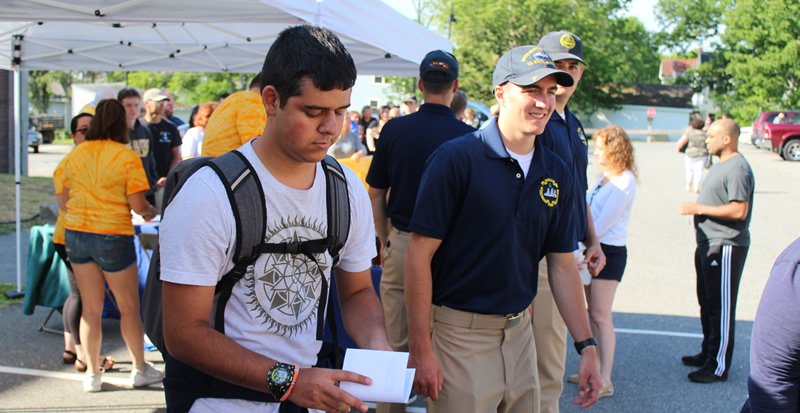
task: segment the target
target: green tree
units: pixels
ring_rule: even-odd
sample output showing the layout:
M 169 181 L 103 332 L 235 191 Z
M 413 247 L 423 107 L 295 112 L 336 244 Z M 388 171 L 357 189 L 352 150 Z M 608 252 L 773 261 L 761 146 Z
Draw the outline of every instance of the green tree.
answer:
M 731 81 L 718 91 L 728 93 L 727 99 L 723 99 L 737 119 L 751 121 L 761 110 L 795 108 L 800 106 L 800 23 L 796 17 L 800 14 L 800 3 L 795 0 L 738 0 L 735 6 L 728 10 L 725 16 L 727 27 L 721 38 L 722 59 L 726 65 L 723 75 Z
M 615 106 L 614 99 L 620 87 L 633 83 L 649 83 L 657 81 L 659 56 L 653 39 L 638 19 L 621 17 L 627 0 L 504 0 L 481 2 L 470 0 L 435 0 L 439 27 L 445 27 L 452 7 L 456 20 L 452 27 L 452 39 L 456 45 L 455 53 L 460 63 L 460 85 L 471 99 L 490 103 L 494 101 L 491 90 L 492 75 L 496 62 L 503 53 L 516 46 L 538 43 L 539 38 L 548 32 L 566 29 L 578 35 L 584 43 L 584 59 L 588 65 L 571 107 L 589 114 L 598 108 Z
M 47 113 L 49 108 L 49 103 L 53 92 L 52 88 L 54 84 L 60 84 L 69 96 L 70 86 L 72 83 L 72 73 L 64 71 L 29 71 L 28 81 L 29 93 L 29 100 L 33 105 L 36 112 L 41 113 Z
M 667 48 L 686 51 L 690 47 L 703 45 L 704 41 L 720 34 L 720 29 L 724 22 L 724 11 L 732 6 L 731 0 L 659 0 L 656 6 L 656 19 L 664 30 L 656 35 L 656 41 Z

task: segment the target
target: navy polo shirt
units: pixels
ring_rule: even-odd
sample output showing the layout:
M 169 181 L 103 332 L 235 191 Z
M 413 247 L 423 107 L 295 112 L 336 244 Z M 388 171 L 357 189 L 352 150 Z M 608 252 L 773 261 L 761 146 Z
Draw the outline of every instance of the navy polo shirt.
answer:
M 487 314 L 507 314 L 522 311 L 530 305 L 537 292 L 538 263 L 547 252 L 571 252 L 576 248 L 572 175 L 562 160 L 537 140 L 527 179 L 518 163 L 509 155 L 501 139 L 496 123 L 492 118 L 486 127 L 468 135 L 446 142 L 431 156 L 422 179 L 410 231 L 443 241 L 432 259 L 432 300 L 434 305 L 442 305 L 461 310 Z
M 577 241 L 584 241 L 587 236 L 588 221 L 587 217 L 586 194 L 588 187 L 587 177 L 588 157 L 588 144 L 582 124 L 574 114 L 565 108 L 565 119 L 555 112 L 551 116 L 542 135 L 536 138 L 548 148 L 555 152 L 567 165 L 572 172 L 575 184 L 576 218 Z
M 387 214 L 393 226 L 402 231 L 408 231 L 409 222 L 413 212 L 420 181 L 428 158 L 441 144 L 451 139 L 475 131 L 473 127 L 459 121 L 449 107 L 443 105 L 426 103 L 417 112 L 391 120 L 382 129 L 366 179 L 371 188 L 390 189 L 387 204 Z

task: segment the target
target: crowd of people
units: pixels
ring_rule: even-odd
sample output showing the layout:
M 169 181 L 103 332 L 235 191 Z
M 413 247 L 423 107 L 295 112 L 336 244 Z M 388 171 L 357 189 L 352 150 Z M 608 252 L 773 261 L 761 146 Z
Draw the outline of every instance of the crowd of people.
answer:
M 199 105 L 186 125 L 172 114 L 172 96 L 162 89 L 122 89 L 117 98 L 99 101 L 93 114 L 79 114 L 71 124 L 76 146 L 57 169 L 54 180 L 63 217 L 62 256 L 70 262 L 75 281 L 65 313 L 65 357 L 86 367 L 85 391 L 100 391 L 102 370 L 113 367 L 114 359 L 100 357 L 100 314 L 105 282 L 114 294 L 122 317 L 120 328 L 133 361 L 132 386 L 144 386 L 164 380 L 168 411 L 302 411 L 303 407 L 329 411 L 367 410 L 367 405 L 338 387 L 344 381 L 368 384 L 371 379 L 352 372 L 316 367 L 333 282 L 346 330 L 360 348 L 410 352 L 409 367 L 416 368 L 413 392 L 425 398 L 431 411 L 558 412 L 565 374 L 568 329 L 580 358 L 578 371 L 566 378 L 580 387 L 575 402 L 584 408 L 615 394 L 612 375 L 616 342 L 612 317 L 613 298 L 626 269 L 628 224 L 636 195 L 637 170 L 632 143 L 622 127 L 608 126 L 594 133 L 594 157 L 602 173 L 589 188 L 589 140 L 569 103 L 586 69 L 582 39 L 567 31 L 547 33 L 537 44 L 511 48 L 498 59 L 490 85 L 497 101 L 491 118 L 481 126 L 459 87 L 459 61 L 450 52 L 431 50 L 420 63 L 417 92 L 403 95 L 402 104 L 348 111 L 356 71 L 353 59 L 332 31 L 301 25 L 283 31 L 269 49 L 261 72 L 245 91 Z M 732 356 L 736 295 L 748 248 L 754 181 L 749 165 L 737 149 L 738 125 L 729 118 L 711 123 L 695 122 L 685 138 L 687 189 L 699 193 L 697 201 L 682 204 L 679 213 L 694 216 L 697 239 L 695 259 L 703 338 L 700 354 L 683 357 L 682 363 L 699 368 L 687 377 L 698 384 L 726 380 Z M 166 376 L 143 359 L 131 210 L 149 220 L 161 212 L 160 241 Z M 239 187 L 226 187 L 219 172 L 205 166 L 186 179 L 163 211 L 161 197 L 168 175 L 182 159 L 220 156 L 233 151 L 245 168 L 241 180 L 254 179 L 266 211 L 263 241 L 254 251 L 254 265 L 240 267 L 241 230 L 253 212 L 232 202 Z M 329 193 L 330 158 L 357 159 L 372 155 L 365 188 L 349 168 L 337 173 L 346 180 L 346 200 Z M 372 258 L 381 255 L 380 301 L 371 281 Z M 335 245 L 327 226 L 349 224 L 346 240 Z M 405 405 L 379 403 L 378 412 L 405 411 Z M 222 300 L 216 286 L 233 279 Z M 720 160 L 702 177 L 709 155 Z

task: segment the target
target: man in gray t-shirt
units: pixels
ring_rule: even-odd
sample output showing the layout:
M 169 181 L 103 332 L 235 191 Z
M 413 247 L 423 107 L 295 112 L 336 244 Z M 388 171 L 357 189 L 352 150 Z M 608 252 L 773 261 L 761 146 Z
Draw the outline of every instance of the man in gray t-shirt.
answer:
M 700 307 L 703 340 L 700 353 L 681 358 L 684 364 L 700 368 L 687 376 L 692 382 L 707 383 L 726 380 L 733 352 L 736 302 L 739 284 L 750 243 L 749 224 L 752 213 L 754 186 L 754 176 L 748 163 L 738 151 L 739 126 L 732 119 L 720 119 L 711 125 L 707 132 L 707 146 L 710 154 L 719 156 L 720 161 L 711 168 L 701 187 L 697 202 L 685 202 L 680 209 L 681 214 L 694 216 L 697 245 L 695 253 L 695 265 L 697 276 L 697 294 Z

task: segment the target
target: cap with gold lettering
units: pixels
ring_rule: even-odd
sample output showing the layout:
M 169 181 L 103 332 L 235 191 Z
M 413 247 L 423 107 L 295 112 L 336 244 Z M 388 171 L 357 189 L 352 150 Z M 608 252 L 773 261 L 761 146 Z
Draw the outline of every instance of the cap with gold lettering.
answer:
M 514 48 L 503 55 L 498 61 L 493 74 L 493 88 L 506 82 L 510 82 L 520 86 L 527 86 L 538 82 L 549 75 L 553 75 L 559 85 L 566 86 L 572 86 L 574 82 L 573 78 L 566 72 L 557 69 L 549 55 L 544 52 L 541 47 L 528 45 Z

